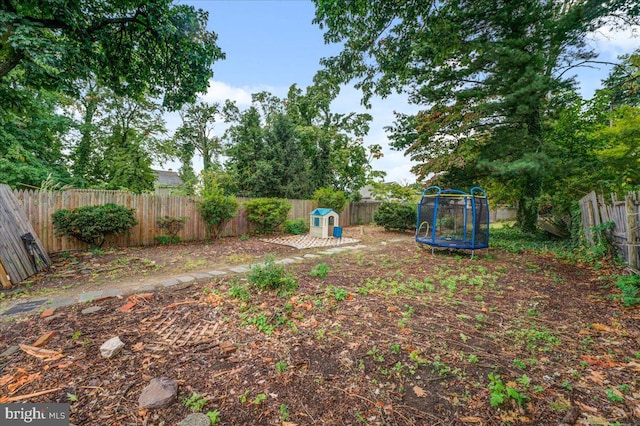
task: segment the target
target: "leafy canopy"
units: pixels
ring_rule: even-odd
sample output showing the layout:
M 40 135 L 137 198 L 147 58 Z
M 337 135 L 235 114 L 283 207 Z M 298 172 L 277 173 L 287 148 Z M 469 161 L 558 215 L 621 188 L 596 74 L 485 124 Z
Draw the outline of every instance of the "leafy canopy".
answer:
M 187 5 L 175 4 L 170 0 L 139 1 L 121 0 L 79 0 L 73 1 L 41 0 L 3 0 L 0 10 L 0 80 L 3 84 L 14 73 L 24 73 L 25 84 L 34 88 L 45 88 L 76 94 L 76 82 L 80 80 L 88 81 L 94 78 L 120 95 L 132 95 L 144 93 L 163 98 L 164 107 L 175 109 L 184 103 L 195 101 L 196 93 L 206 91 L 212 74 L 211 64 L 225 56 L 216 44 L 217 34 L 206 30 L 207 13 Z
M 513 1 L 474 0 L 379 2 L 336 2 L 328 0 L 315 0 L 317 8 L 315 21 L 325 30 L 325 42 L 344 44 L 340 55 L 322 60 L 330 79 L 341 82 L 354 80 L 364 94 L 363 101 L 367 104 L 373 95 L 387 96 L 394 91 L 407 91 L 411 103 L 424 106 L 424 110 L 415 115 L 399 115 L 391 128 L 394 147 L 405 151 L 418 164 L 413 170 L 421 179 L 436 173 L 447 186 L 467 186 L 492 180 L 500 182 L 514 196 L 519 208 L 519 224 L 528 231 L 534 228 L 543 181 L 551 163 L 542 127 L 549 98 L 573 84 L 570 69 L 595 57 L 585 42 L 586 35 L 615 18 L 637 19 L 640 9 L 637 2 L 629 0 L 560 2 L 519 0 Z

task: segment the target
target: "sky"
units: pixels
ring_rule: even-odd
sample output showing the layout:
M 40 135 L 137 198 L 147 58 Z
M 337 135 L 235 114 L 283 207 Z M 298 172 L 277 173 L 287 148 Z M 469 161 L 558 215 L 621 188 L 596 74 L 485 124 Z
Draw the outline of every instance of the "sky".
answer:
M 214 75 L 208 91 L 201 99 L 210 102 L 223 102 L 227 99 L 235 100 L 242 110 L 250 105 L 252 92 L 268 91 L 277 96 L 284 97 L 292 83 L 303 89 L 312 84 L 313 77 L 320 68 L 319 59 L 339 53 L 339 45 L 325 45 L 322 30 L 312 22 L 316 10 L 311 0 L 180 0 L 176 3 L 191 5 L 209 12 L 208 29 L 218 33 L 218 46 L 226 53 L 226 59 L 213 63 Z M 338 113 L 367 112 L 373 116 L 369 135 L 363 139 L 365 145 L 380 144 L 383 148 L 384 157 L 372 163 L 374 169 L 386 171 L 387 175 L 385 180 L 411 184 L 416 178 L 410 171 L 412 164 L 403 152 L 390 150 L 384 127 L 393 124 L 394 112 L 413 113 L 419 110 L 417 106 L 408 104 L 405 95 L 393 95 L 385 99 L 374 99 L 370 111 L 360 105 L 361 95 L 353 87 L 346 85 L 332 104 L 332 111 Z M 636 34 L 631 31 L 613 33 L 605 28 L 591 35 L 588 43 L 602 54 L 597 60 L 613 61 L 621 54 L 629 53 L 640 46 L 640 40 L 637 36 L 640 28 L 636 28 Z M 578 71 L 578 79 L 583 97 L 590 98 L 610 69 L 604 65 L 597 68 L 585 68 Z M 181 123 L 177 113 L 166 114 L 167 126 L 172 133 Z M 195 158 L 193 167 L 199 172 L 202 168 L 202 159 Z M 221 136 L 224 131 L 225 124 L 219 123 L 214 131 Z M 181 166 L 177 163 L 170 163 L 163 166 L 175 170 Z

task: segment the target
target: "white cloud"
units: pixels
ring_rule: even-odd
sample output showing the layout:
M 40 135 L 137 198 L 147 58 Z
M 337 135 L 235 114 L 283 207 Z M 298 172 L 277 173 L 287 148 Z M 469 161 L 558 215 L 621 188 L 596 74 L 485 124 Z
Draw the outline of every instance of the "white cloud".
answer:
M 623 29 L 615 29 L 610 26 L 603 26 L 588 37 L 592 42 L 594 48 L 603 55 L 609 56 L 613 59 L 620 55 L 632 52 L 640 47 L 640 26 L 634 26 Z
M 210 80 L 208 92 L 199 98 L 199 99 L 208 103 L 215 103 L 213 102 L 224 103 L 227 99 L 235 102 L 241 108 L 250 106 L 252 102 L 252 94 L 264 91 L 266 91 L 278 96 L 285 96 L 288 88 L 275 87 L 266 85 L 234 87 L 220 81 Z

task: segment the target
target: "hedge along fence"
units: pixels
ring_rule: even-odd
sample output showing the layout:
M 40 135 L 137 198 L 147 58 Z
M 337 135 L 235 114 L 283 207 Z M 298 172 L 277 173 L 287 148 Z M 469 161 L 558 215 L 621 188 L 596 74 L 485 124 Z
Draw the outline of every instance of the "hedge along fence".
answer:
M 47 252 L 54 252 L 81 249 L 88 249 L 87 245 L 72 238 L 56 237 L 51 217 L 54 212 L 61 209 L 73 209 L 83 206 L 103 205 L 110 202 L 134 209 L 138 223 L 129 233 L 117 237 L 109 236 L 104 246 L 136 246 L 157 244 L 155 237 L 164 234 L 156 225 L 156 219 L 165 216 L 188 218 L 184 227 L 177 235 L 184 241 L 199 241 L 209 239 L 210 235 L 206 225 L 200 215 L 197 206 L 201 198 L 184 196 L 148 194 L 135 194 L 125 191 L 94 190 L 45 191 L 31 190 L 14 190 L 13 192 Z M 346 225 L 372 222 L 372 216 L 379 203 L 353 203 L 347 206 L 341 215 L 341 224 Z M 241 205 L 237 216 L 230 221 L 221 236 L 238 236 L 251 232 L 251 228 L 246 213 Z M 287 218 L 291 220 L 302 218 L 308 224 L 310 212 L 316 207 L 313 200 L 286 200 L 292 207 Z M 237 198 L 241 203 L 249 198 Z

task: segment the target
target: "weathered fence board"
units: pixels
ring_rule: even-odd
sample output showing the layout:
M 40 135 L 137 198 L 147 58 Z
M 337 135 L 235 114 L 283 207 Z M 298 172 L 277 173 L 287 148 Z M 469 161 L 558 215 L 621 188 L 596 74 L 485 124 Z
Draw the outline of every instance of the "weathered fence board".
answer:
M 49 265 L 50 261 L 46 251 L 38 237 L 39 233 L 35 229 L 8 185 L 0 184 L 0 282 L 4 288 L 10 287 L 12 283 L 16 284 L 35 274 Z M 22 239 L 23 235 L 29 233 L 34 239 L 34 253 L 30 253 Z
M 593 192 L 580 199 L 580 204 L 583 229 L 586 238 L 591 244 L 595 244 L 592 227 L 608 222 L 614 222 L 615 225 L 610 235 L 614 243 L 619 249 L 625 261 L 634 272 L 640 270 L 640 256 L 638 248 L 640 244 L 640 193 L 630 193 L 626 195 L 624 201 L 618 200 L 615 194 L 611 194 L 611 203 L 606 203 L 603 196 L 598 196 Z

